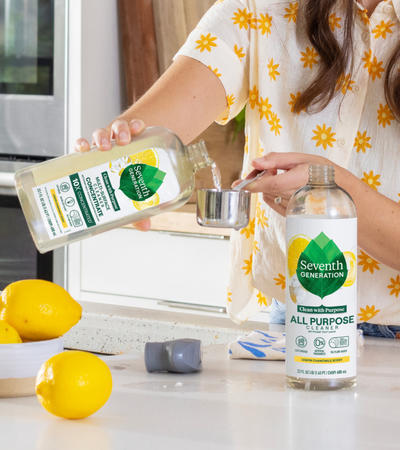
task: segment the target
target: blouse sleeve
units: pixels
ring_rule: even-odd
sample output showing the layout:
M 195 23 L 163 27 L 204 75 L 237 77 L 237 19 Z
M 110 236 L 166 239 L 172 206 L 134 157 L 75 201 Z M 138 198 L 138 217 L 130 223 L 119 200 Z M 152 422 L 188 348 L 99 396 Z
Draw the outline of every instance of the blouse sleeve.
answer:
M 225 124 L 240 112 L 248 99 L 248 87 L 249 43 L 250 29 L 255 27 L 256 20 L 246 7 L 247 0 L 217 0 L 215 4 L 209 9 L 189 36 L 184 44 L 174 57 L 174 59 L 179 55 L 184 55 L 198 60 L 212 70 L 222 83 L 225 90 L 227 102 L 227 108 L 224 112 L 216 121 L 221 124 Z

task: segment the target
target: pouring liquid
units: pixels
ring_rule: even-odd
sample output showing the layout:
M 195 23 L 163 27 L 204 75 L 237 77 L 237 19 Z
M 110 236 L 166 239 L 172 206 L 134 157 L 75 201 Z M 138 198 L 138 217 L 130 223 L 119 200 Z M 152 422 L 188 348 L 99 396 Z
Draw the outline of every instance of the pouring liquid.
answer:
M 213 179 L 214 187 L 219 191 L 221 191 L 222 190 L 221 185 L 221 173 L 218 167 L 214 161 L 213 161 L 211 165 L 211 170 Z

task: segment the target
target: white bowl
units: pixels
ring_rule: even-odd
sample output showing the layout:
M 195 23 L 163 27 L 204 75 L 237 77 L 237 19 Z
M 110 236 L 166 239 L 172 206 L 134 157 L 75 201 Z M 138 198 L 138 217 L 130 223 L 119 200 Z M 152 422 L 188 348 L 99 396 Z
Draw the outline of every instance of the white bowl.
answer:
M 55 339 L 15 344 L 0 344 L 0 397 L 14 397 L 35 395 L 35 381 L 37 373 L 42 364 L 51 357 L 63 351 L 63 336 Z

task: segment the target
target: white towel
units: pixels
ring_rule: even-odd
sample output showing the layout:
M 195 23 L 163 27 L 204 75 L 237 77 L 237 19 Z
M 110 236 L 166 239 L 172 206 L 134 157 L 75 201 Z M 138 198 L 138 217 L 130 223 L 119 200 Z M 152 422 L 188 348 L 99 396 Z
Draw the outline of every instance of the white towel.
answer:
M 286 349 L 285 334 L 284 332 L 271 331 L 266 332 L 259 330 L 255 330 L 244 336 L 238 337 L 236 341 L 229 344 L 228 349 L 229 359 L 250 359 L 273 360 L 285 360 Z M 362 330 L 358 330 L 358 349 L 363 346 L 364 341 Z
M 228 352 L 230 359 L 252 359 L 275 360 L 285 360 L 285 354 L 286 350 L 285 345 L 285 333 L 273 331 L 266 332 L 259 330 L 254 330 L 248 334 L 237 339 L 237 341 L 230 343 Z

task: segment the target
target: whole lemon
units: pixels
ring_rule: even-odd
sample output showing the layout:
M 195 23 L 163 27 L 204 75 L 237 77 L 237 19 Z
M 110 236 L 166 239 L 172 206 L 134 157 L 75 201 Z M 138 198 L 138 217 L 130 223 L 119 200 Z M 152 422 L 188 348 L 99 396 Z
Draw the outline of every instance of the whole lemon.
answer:
M 22 280 L 11 283 L 2 291 L 0 306 L 0 319 L 5 320 L 17 330 L 22 339 L 37 340 L 42 340 L 55 338 L 64 334 L 81 319 L 82 309 L 79 303 L 74 300 L 65 289 L 58 285 L 49 281 L 32 279 L 30 280 Z
M 0 320 L 0 344 L 6 344 L 21 343 L 22 341 L 21 337 L 20 336 L 16 330 L 9 324 L 5 321 L 4 320 Z
M 36 394 L 43 407 L 51 413 L 57 416 L 69 419 L 79 419 L 84 418 L 94 413 L 106 403 L 112 391 L 112 378 L 110 370 L 104 361 L 93 354 L 81 351 L 66 351 L 52 357 L 41 366 L 36 379 Z

